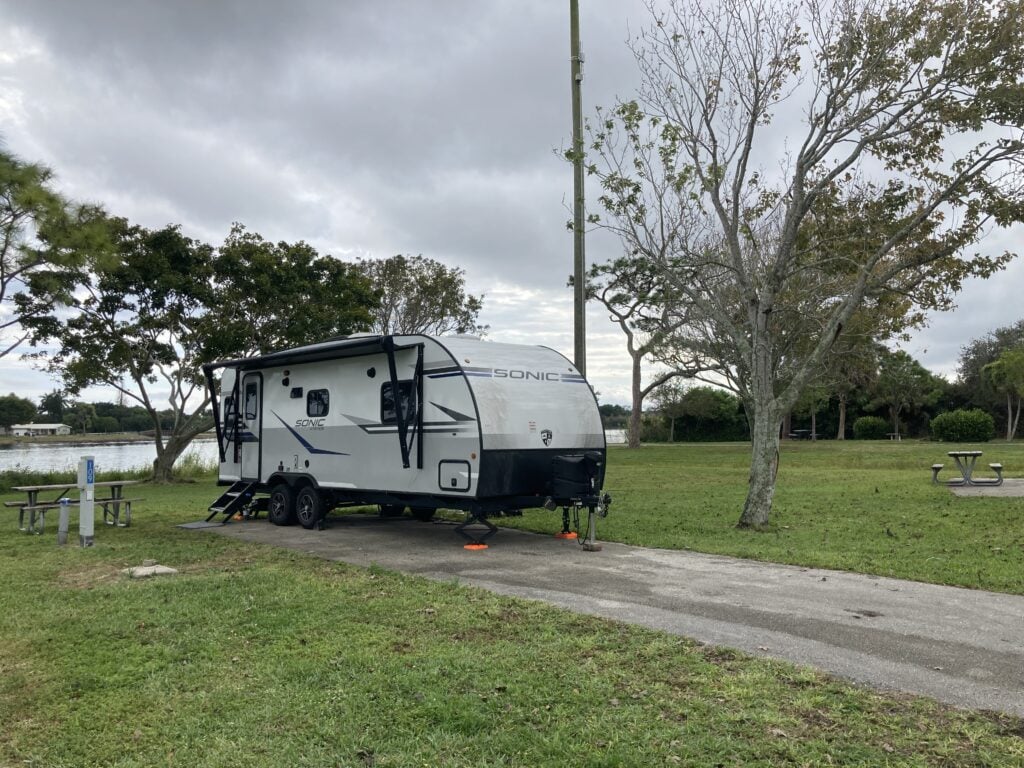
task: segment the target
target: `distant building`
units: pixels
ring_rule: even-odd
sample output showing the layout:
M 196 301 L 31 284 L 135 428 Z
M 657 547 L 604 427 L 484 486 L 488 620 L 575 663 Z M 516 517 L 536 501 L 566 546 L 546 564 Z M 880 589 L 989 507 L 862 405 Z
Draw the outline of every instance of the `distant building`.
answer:
M 63 424 L 55 423 L 36 423 L 32 424 L 16 424 L 11 426 L 11 431 L 14 436 L 67 435 L 71 434 L 71 427 Z

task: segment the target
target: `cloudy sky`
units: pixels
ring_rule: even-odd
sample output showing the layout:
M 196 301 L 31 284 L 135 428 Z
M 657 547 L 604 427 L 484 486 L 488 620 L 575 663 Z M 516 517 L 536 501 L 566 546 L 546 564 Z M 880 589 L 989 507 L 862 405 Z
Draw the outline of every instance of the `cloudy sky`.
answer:
M 545 344 L 572 355 L 572 292 L 564 286 L 572 267 L 572 238 L 565 228 L 572 192 L 571 168 L 557 156 L 570 140 L 568 3 L 543 0 L 401 2 L 385 0 L 278 2 L 247 0 L 190 1 L 0 0 L 0 141 L 22 159 L 47 163 L 57 172 L 59 188 L 73 199 L 102 203 L 113 213 L 152 228 L 175 222 L 191 235 L 218 245 L 234 220 L 272 240 L 302 240 L 343 259 L 419 253 L 465 270 L 470 291 L 485 294 L 483 317 L 493 340 Z M 648 22 L 642 0 L 581 0 L 581 27 L 585 62 L 585 112 L 636 90 L 636 68 L 624 41 Z M 953 374 L 959 348 L 974 337 L 1022 317 L 1016 295 L 1024 284 L 1024 268 L 1018 263 L 992 280 L 967 286 L 956 312 L 936 317 L 905 348 L 938 373 Z M 606 402 L 629 400 L 628 362 L 621 333 L 594 307 L 588 317 L 588 375 Z M 10 355 L 0 362 L 0 389 L 35 397 L 55 384 Z M 1016 247 L 1024 232 L 992 232 L 980 246 L 993 252 Z M 616 256 L 616 243 L 597 234 L 588 240 L 588 261 Z

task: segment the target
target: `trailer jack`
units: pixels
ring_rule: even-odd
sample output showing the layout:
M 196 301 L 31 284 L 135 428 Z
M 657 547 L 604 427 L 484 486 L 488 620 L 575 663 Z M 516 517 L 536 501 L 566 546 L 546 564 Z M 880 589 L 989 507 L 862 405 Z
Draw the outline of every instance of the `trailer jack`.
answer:
M 467 539 L 468 543 L 464 544 L 464 549 L 471 550 L 480 550 L 489 548 L 485 540 L 497 533 L 498 529 L 484 515 L 474 512 L 468 512 L 465 521 L 455 527 L 456 532 Z M 484 527 L 483 532 L 475 535 L 479 529 L 470 532 L 470 526 L 476 524 Z
M 562 530 L 558 533 L 555 534 L 555 538 L 570 540 L 574 540 L 578 538 L 578 533 L 570 528 L 570 511 L 568 506 L 563 507 L 562 520 Z M 578 530 L 578 509 L 576 513 L 577 523 L 576 527 Z

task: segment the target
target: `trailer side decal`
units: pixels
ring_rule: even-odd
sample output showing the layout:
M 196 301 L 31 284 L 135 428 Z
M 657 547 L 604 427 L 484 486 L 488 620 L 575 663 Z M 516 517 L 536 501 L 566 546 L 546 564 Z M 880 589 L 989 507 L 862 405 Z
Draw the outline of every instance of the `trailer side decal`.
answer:
M 313 454 L 346 456 L 351 455 L 347 453 L 317 448 L 310 443 L 282 418 L 277 413 L 272 411 L 273 414 L 281 423 L 296 439 L 309 453 Z
M 568 383 L 587 383 L 585 378 L 581 375 L 576 373 L 563 373 L 559 372 L 504 368 L 490 368 L 465 366 L 461 368 L 451 367 L 430 370 L 425 372 L 428 378 L 435 379 L 445 378 L 462 375 L 473 378 L 487 378 Z

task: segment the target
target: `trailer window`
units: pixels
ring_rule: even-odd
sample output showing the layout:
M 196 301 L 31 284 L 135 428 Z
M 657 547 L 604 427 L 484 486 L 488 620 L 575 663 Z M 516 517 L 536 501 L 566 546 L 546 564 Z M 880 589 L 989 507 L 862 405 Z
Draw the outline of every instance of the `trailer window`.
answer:
M 248 382 L 245 387 L 245 420 L 252 420 L 256 419 L 258 411 L 258 384 L 255 382 Z
M 320 389 L 318 390 L 310 390 L 307 394 L 307 416 L 312 417 L 320 417 L 328 415 L 329 409 L 329 394 L 327 389 Z
M 397 423 L 397 416 L 394 393 L 391 382 L 385 382 L 381 388 L 381 423 Z M 415 413 L 414 380 L 398 381 L 399 394 L 402 408 L 407 424 L 415 418 Z

